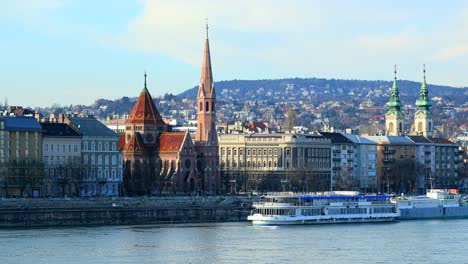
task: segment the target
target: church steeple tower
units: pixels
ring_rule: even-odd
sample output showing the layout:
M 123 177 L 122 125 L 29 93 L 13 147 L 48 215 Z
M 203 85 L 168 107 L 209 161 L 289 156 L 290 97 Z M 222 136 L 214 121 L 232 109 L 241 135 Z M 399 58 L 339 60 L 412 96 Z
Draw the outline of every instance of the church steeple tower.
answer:
M 219 192 L 221 187 L 219 164 L 219 150 L 218 137 L 216 129 L 216 95 L 213 80 L 208 34 L 208 22 L 206 25 L 206 36 L 202 64 L 201 75 L 197 99 L 197 111 L 198 115 L 197 126 L 197 130 L 194 142 L 198 157 L 197 162 L 198 173 L 201 180 L 201 188 L 213 192 Z
M 395 64 L 394 76 L 394 80 L 393 85 L 391 89 L 391 95 L 390 100 L 386 103 L 388 110 L 385 117 L 386 125 L 386 131 L 387 135 L 397 136 L 402 134 L 404 130 L 404 126 L 403 121 L 404 116 L 401 110 L 401 106 L 403 105 L 400 100 L 399 95 L 399 90 L 397 84 L 397 72 Z
M 201 75 L 197 98 L 198 118 L 198 126 L 195 141 L 200 142 L 204 142 L 208 144 L 218 144 L 216 129 L 215 125 L 216 119 L 216 112 L 215 103 L 216 99 L 215 90 L 213 82 L 213 78 L 208 34 L 208 24 L 206 24 L 206 35 L 204 51 L 202 63 Z
M 420 96 L 416 101 L 416 105 L 418 108 L 414 116 L 414 129 L 416 134 L 426 136 L 432 136 L 433 132 L 433 125 L 432 114 L 429 108 L 432 104 L 428 96 L 428 91 L 426 83 L 426 70 L 424 64 L 423 69 L 423 79 L 420 90 Z

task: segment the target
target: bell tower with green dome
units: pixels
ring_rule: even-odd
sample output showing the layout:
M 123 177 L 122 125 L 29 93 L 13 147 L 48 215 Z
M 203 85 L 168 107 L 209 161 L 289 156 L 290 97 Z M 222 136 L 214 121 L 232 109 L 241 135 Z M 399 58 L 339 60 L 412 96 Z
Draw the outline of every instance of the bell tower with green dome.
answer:
M 433 136 L 433 125 L 432 114 L 429 108 L 432 104 L 428 96 L 428 90 L 426 84 L 426 75 L 425 64 L 423 70 L 423 79 L 420 91 L 419 97 L 416 101 L 416 105 L 418 108 L 414 115 L 414 132 L 418 135 L 429 137 Z
M 404 130 L 404 122 L 403 124 L 404 115 L 401 111 L 402 104 L 399 98 L 399 91 L 397 85 L 397 76 L 396 65 L 395 65 L 393 86 L 391 89 L 391 95 L 390 100 L 386 103 L 388 110 L 386 114 L 385 113 L 386 133 L 387 135 L 394 136 L 402 135 Z

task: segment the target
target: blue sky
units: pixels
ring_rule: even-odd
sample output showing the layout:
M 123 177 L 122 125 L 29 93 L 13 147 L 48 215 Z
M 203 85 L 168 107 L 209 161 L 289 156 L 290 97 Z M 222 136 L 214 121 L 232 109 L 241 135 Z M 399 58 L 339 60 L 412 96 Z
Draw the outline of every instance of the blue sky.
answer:
M 312 77 L 381 80 L 392 80 L 393 65 L 398 64 L 400 79 L 421 81 L 422 64 L 427 64 L 427 78 L 429 83 L 466 87 L 468 83 L 468 1 L 404 0 L 383 1 L 295 0 L 236 0 L 164 0 L 0 0 L 0 98 L 2 105 L 6 96 L 10 105 L 37 106 L 80 104 L 89 104 L 98 98 L 116 99 L 125 96 L 137 96 L 142 88 L 144 70 L 148 71 L 148 85 L 153 96 L 169 93 L 177 94 L 198 84 L 205 32 L 205 17 L 209 18 L 213 70 L 215 80 L 282 78 L 287 77 Z

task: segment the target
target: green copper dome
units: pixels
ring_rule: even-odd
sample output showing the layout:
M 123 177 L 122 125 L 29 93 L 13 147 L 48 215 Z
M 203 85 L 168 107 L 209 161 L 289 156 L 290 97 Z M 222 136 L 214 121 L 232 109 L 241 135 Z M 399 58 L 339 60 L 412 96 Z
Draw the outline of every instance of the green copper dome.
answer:
M 398 114 L 402 113 L 400 109 L 403 104 L 401 102 L 399 98 L 399 90 L 397 85 L 396 66 L 395 67 L 394 75 L 395 73 L 393 85 L 391 89 L 391 95 L 390 99 L 386 104 L 389 108 L 387 114 L 391 112 Z
M 426 77 L 425 73 L 426 73 L 425 67 L 424 65 L 423 74 L 423 79 L 420 91 L 420 95 L 418 99 L 416 101 L 416 106 L 418 106 L 418 112 L 421 111 L 429 111 L 429 108 L 432 104 L 428 96 L 428 90 L 426 84 Z

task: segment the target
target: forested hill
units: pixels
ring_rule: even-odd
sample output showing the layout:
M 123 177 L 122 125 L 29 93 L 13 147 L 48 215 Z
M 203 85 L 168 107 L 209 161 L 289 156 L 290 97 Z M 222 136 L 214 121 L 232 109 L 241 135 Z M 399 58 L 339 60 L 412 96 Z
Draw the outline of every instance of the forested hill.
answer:
M 290 90 L 290 94 L 294 95 L 295 91 L 300 92 L 312 92 L 316 94 L 329 94 L 325 98 L 319 97 L 326 101 L 327 97 L 335 99 L 342 97 L 343 100 L 349 99 L 350 93 L 356 99 L 368 96 L 370 90 L 372 94 L 387 93 L 392 85 L 392 81 L 345 80 L 337 79 L 301 78 L 291 78 L 289 79 L 249 80 L 236 80 L 215 82 L 215 86 L 218 98 L 222 99 L 232 93 L 236 93 L 236 99 L 240 100 L 251 99 L 253 93 L 258 100 L 268 99 L 270 93 L 278 92 L 283 94 L 287 89 Z M 462 88 L 457 88 L 448 86 L 434 85 L 428 84 L 430 97 L 441 97 L 456 104 L 461 104 L 465 102 L 468 95 L 468 87 Z M 398 85 L 403 102 L 407 96 L 413 99 L 418 96 L 421 83 L 412 81 L 398 80 Z M 198 86 L 196 86 L 178 95 L 179 98 L 196 98 Z M 263 93 L 255 93 L 261 88 Z

